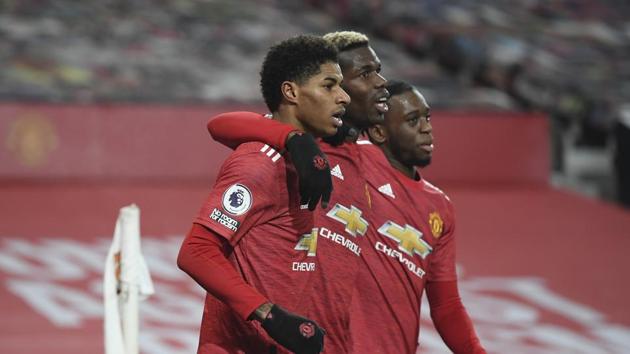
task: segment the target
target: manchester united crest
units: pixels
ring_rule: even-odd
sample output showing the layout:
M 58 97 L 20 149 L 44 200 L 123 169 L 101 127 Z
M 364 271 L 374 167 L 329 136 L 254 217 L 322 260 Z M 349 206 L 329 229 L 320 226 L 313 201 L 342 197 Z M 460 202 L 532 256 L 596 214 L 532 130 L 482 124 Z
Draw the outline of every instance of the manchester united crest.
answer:
M 433 212 L 429 214 L 429 224 L 431 228 L 432 235 L 433 235 L 435 239 L 441 237 L 443 230 L 443 222 L 440 216 L 437 212 Z
M 33 113 L 20 116 L 9 126 L 9 132 L 6 138 L 5 144 L 8 149 L 22 165 L 33 168 L 40 167 L 46 164 L 49 160 L 51 153 L 57 148 L 59 144 L 57 131 L 50 118 Z

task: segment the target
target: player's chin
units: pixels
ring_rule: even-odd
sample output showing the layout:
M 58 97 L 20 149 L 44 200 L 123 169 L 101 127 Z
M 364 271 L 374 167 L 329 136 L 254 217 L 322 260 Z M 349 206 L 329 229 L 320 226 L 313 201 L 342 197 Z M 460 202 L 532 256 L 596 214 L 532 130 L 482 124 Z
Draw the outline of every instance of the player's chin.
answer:
M 415 164 L 415 166 L 422 168 L 430 165 L 432 158 L 431 154 L 428 154 L 417 158 Z
M 385 118 L 385 114 L 380 112 L 377 110 L 373 110 L 368 116 L 369 125 L 377 124 L 381 124 L 384 123 Z
M 323 138 L 335 135 L 337 132 L 337 128 L 335 125 L 331 124 L 329 125 L 324 125 L 320 126 L 313 130 L 312 134 L 317 137 Z
M 326 127 L 323 129 L 324 133 L 323 132 L 322 137 L 327 137 L 335 135 L 337 133 L 338 129 L 335 125 L 331 125 L 331 126 Z

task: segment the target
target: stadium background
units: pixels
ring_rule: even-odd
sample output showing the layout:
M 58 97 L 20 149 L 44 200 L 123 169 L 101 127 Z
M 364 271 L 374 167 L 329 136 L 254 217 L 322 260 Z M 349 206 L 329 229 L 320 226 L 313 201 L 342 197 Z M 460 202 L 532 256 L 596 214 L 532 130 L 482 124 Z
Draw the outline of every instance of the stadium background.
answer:
M 257 70 L 269 44 L 297 33 L 321 33 L 341 29 L 355 29 L 368 33 L 383 64 L 385 77 L 407 79 L 420 87 L 435 110 L 436 155 L 425 175 L 453 197 L 458 217 L 458 254 L 461 294 L 486 348 L 492 353 L 630 353 L 630 292 L 626 272 L 630 265 L 630 213 L 617 203 L 627 188 L 627 142 L 630 87 L 629 6 L 623 1 L 293 1 L 67 1 L 0 1 L 0 308 L 3 314 L 0 342 L 1 353 L 102 353 L 102 270 L 118 209 L 135 201 L 142 210 L 143 247 L 158 293 L 142 306 L 141 350 L 144 354 L 194 353 L 202 303 L 202 292 L 174 266 L 180 242 L 228 150 L 210 141 L 204 125 L 214 113 L 237 109 L 265 111 L 259 100 Z M 428 313 L 423 313 L 420 353 L 447 353 L 431 326 Z

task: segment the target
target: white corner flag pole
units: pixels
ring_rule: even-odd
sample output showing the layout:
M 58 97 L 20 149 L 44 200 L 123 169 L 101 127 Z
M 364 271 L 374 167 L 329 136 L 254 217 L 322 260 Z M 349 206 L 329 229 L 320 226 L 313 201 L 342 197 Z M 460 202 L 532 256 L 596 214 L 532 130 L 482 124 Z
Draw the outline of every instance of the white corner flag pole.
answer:
M 104 278 L 104 303 L 105 307 L 104 322 L 105 354 L 138 354 L 139 316 L 139 301 L 154 293 L 154 287 L 140 248 L 140 209 L 133 204 L 120 209 L 119 216 L 117 220 L 112 244 L 107 255 Z

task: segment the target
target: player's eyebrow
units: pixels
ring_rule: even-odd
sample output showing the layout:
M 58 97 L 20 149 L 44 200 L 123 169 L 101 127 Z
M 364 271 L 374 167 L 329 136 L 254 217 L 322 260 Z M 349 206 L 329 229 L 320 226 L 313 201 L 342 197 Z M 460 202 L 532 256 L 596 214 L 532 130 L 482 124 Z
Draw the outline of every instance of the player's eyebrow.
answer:
M 323 79 L 325 81 L 332 81 L 333 84 L 337 84 L 341 82 L 343 80 L 336 76 L 328 76 Z
M 405 112 L 405 117 L 412 117 L 416 115 L 418 115 L 422 117 L 430 118 L 431 116 L 430 109 L 425 110 L 427 111 L 423 111 L 420 109 L 415 109 L 406 113 Z
M 359 72 L 367 71 L 371 71 L 378 70 L 380 66 L 380 64 L 372 63 L 367 63 L 367 64 L 360 66 L 358 69 Z
M 369 61 L 358 68 L 359 71 L 380 71 L 382 66 L 380 61 Z
M 412 118 L 416 116 L 420 116 L 422 115 L 419 109 L 415 109 L 411 111 L 405 113 L 405 117 L 408 118 Z

